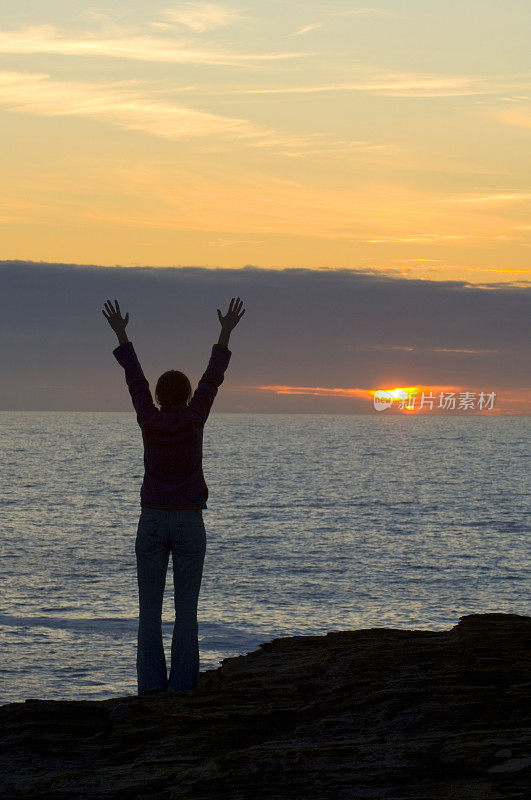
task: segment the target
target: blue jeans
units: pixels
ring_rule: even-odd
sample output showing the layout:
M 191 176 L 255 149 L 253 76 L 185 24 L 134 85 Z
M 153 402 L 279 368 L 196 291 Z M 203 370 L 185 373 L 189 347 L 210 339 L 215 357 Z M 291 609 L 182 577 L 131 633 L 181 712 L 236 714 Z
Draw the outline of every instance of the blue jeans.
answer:
M 138 694 L 150 689 L 179 691 L 197 688 L 199 676 L 199 655 L 197 610 L 206 546 L 206 534 L 203 520 L 202 511 L 143 508 L 140 516 L 135 546 L 139 596 L 139 616 L 137 660 Z M 162 634 L 162 607 L 170 550 L 172 554 L 173 569 L 175 617 L 171 650 L 171 667 L 168 679 Z

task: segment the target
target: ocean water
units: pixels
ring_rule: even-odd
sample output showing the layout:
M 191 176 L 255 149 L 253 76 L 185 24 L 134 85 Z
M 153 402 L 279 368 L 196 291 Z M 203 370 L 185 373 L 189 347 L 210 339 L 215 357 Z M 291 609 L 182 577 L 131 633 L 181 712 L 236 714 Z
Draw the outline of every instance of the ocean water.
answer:
M 223 658 L 248 652 L 274 637 L 373 627 L 443 630 L 454 626 L 463 614 L 490 612 L 530 613 L 530 561 L 527 495 L 529 420 L 525 418 L 441 417 L 245 414 L 211 414 L 204 432 L 204 472 L 211 492 L 206 512 L 207 548 L 199 606 L 201 670 L 216 667 Z M 0 412 L 0 432 L 2 459 L 0 502 L 2 509 L 0 631 L 2 645 L 0 704 L 34 697 L 57 699 L 99 699 L 136 693 L 137 584 L 134 548 L 143 468 L 141 436 L 133 413 L 46 413 Z M 168 663 L 173 611 L 171 558 L 166 587 L 163 627 Z

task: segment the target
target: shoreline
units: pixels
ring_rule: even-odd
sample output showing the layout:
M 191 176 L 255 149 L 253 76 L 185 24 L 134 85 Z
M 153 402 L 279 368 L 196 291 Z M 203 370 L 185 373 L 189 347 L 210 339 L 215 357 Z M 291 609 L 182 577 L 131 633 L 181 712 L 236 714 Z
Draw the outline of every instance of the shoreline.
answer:
M 322 636 L 298 636 L 273 639 L 248 654 L 224 659 L 220 667 L 201 672 L 197 692 L 162 692 L 91 701 L 61 701 L 30 699 L 1 706 L 2 733 L 0 798 L 120 797 L 199 798 L 340 798 L 344 797 L 383 798 L 472 798 L 493 800 L 524 799 L 531 771 L 531 660 L 531 617 L 516 614 L 490 613 L 463 616 L 450 630 L 434 631 L 381 628 L 331 632 Z

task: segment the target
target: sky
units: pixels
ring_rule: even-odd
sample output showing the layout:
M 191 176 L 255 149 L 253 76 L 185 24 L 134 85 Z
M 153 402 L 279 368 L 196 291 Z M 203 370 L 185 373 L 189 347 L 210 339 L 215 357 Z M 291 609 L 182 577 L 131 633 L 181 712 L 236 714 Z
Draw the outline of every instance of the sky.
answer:
M 246 311 L 228 343 L 232 354 L 224 382 L 215 401 L 213 412 L 377 414 L 529 414 L 531 410 L 529 312 L 531 289 L 503 284 L 481 287 L 460 281 L 430 281 L 343 269 L 267 269 L 249 265 L 242 268 L 111 267 L 0 261 L 0 409 L 39 410 L 132 411 L 122 369 L 112 355 L 118 341 L 101 312 L 105 300 L 119 298 L 122 311 L 130 314 L 128 333 L 152 388 L 160 374 L 168 369 L 182 369 L 196 388 L 219 334 L 218 307 L 225 314 L 231 297 L 242 296 Z M 375 410 L 373 390 L 417 387 L 414 410 L 400 409 L 398 401 L 379 412 Z M 492 409 L 439 409 L 438 398 L 453 393 L 456 399 L 464 393 L 494 395 Z M 421 392 L 436 398 L 433 408 L 427 403 L 420 410 Z
M 166 2 L 134 0 L 92 4 L 69 0 L 3 0 L 0 18 L 0 118 L 2 140 L 0 215 L 1 259 L 127 267 L 189 266 L 240 269 L 249 264 L 266 269 L 350 269 L 411 279 L 521 285 L 529 281 L 531 182 L 530 178 L 531 96 L 531 4 L 524 0 L 386 0 L 365 7 L 348 0 L 248 0 L 244 2 Z
M 495 408 L 479 408 L 481 414 L 531 413 L 528 367 L 531 230 L 531 4 L 524 0 L 387 0 L 366 6 L 347 0 L 251 0 L 232 2 L 134 0 L 89 4 L 71 0 L 3 0 L 0 16 L 0 118 L 2 145 L 0 215 L 1 409 L 125 410 L 129 407 L 100 309 L 105 299 L 118 297 L 131 313 L 133 333 L 151 381 L 172 365 L 198 381 L 217 333 L 217 307 L 240 295 L 248 310 L 236 339 L 230 377 L 216 403 L 216 411 L 375 413 L 374 391 L 413 393 L 496 395 Z M 428 413 L 432 407 L 411 408 L 395 393 L 385 413 Z

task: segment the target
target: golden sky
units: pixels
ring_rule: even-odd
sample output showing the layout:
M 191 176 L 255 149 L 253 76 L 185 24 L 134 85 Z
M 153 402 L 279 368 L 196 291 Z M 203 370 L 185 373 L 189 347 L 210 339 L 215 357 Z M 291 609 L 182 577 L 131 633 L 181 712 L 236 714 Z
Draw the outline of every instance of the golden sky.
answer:
M 118 2 L 89 5 L 72 0 L 24 3 L 4 0 L 0 22 L 0 117 L 4 152 L 0 216 L 3 258 L 108 265 L 351 268 L 389 272 L 397 276 L 487 283 L 528 281 L 531 234 L 531 67 L 528 37 L 531 26 L 531 4 L 517 0 L 501 3 L 488 0 L 388 0 L 371 7 L 355 6 L 351 0 L 212 2 Z

